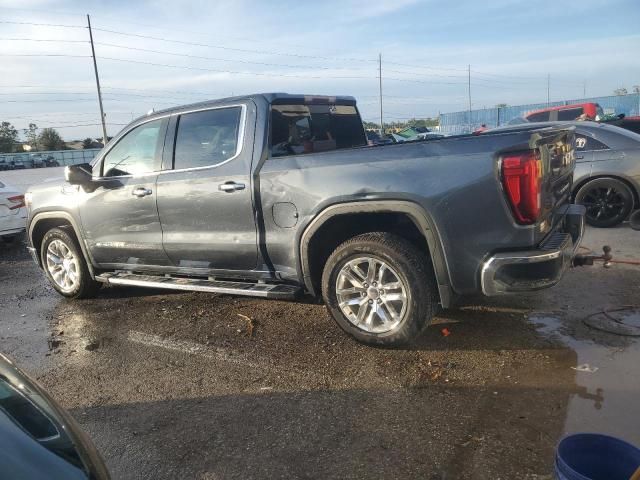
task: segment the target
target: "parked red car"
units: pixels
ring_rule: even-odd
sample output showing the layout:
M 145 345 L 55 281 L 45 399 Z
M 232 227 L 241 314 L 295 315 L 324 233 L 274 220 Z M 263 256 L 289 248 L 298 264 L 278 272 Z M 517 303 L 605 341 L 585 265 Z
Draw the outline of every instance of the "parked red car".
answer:
M 588 118 L 583 119 L 594 120 L 603 117 L 604 113 L 599 104 L 595 103 L 584 103 L 580 104 L 574 104 L 551 107 L 530 112 L 524 117 L 527 121 L 532 122 L 561 121 L 569 121 L 576 120 L 583 115 Z

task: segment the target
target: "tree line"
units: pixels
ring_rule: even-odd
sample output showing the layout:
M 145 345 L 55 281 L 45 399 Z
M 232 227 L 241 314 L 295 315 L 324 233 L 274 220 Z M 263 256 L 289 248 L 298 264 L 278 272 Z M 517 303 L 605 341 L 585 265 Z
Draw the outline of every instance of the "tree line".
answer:
M 53 128 L 45 128 L 39 129 L 35 123 L 29 123 L 28 128 L 22 130 L 25 141 L 23 144 L 29 145 L 29 152 L 42 151 L 51 151 L 68 149 L 67 145 L 58 131 Z M 3 120 L 0 124 L 0 153 L 20 153 L 24 151 L 19 139 L 19 131 L 9 122 Z M 101 148 L 103 144 L 91 138 L 87 138 L 82 141 L 82 145 L 84 149 L 93 148 Z

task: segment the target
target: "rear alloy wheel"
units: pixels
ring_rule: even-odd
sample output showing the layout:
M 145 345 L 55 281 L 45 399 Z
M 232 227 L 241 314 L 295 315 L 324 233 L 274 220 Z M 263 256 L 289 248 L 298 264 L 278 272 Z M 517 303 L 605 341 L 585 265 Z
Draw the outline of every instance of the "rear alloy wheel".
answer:
M 415 338 L 430 321 L 437 305 L 435 281 L 428 257 L 403 238 L 385 232 L 378 232 L 359 235 L 341 244 L 327 260 L 322 279 L 323 297 L 330 312 L 340 327 L 360 341 L 369 344 L 394 346 L 408 343 Z
M 589 225 L 603 228 L 616 226 L 624 221 L 629 215 L 633 207 L 634 201 L 632 193 L 626 184 L 618 180 L 611 178 L 600 178 L 588 182 L 580 188 L 576 196 L 575 203 L 584 205 L 586 208 L 586 220 Z
M 41 254 L 42 264 L 46 274 L 53 287 L 63 296 L 71 298 L 84 298 L 94 295 L 101 285 L 91 278 L 85 259 L 75 239 L 64 228 L 53 228 L 46 233 L 43 239 L 41 247 Z

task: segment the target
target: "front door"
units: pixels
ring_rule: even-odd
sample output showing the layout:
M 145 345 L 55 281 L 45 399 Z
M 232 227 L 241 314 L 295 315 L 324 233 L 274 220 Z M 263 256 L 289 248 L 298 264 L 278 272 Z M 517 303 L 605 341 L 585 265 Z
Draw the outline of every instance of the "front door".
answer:
M 173 157 L 169 159 L 169 169 L 162 172 L 157 178 L 158 209 L 163 235 L 163 248 L 175 266 L 192 269 L 249 271 L 257 267 L 257 233 L 252 199 L 251 164 L 253 141 L 253 127 L 246 125 L 246 105 L 213 108 L 181 114 L 176 118 L 173 151 Z
M 149 121 L 134 128 L 120 138 L 94 167 L 92 188 L 88 191 L 80 190 L 79 210 L 86 241 L 95 262 L 106 268 L 131 267 L 138 265 L 169 266 L 170 262 L 162 247 L 162 235 L 156 203 L 156 180 L 160 166 L 168 118 Z

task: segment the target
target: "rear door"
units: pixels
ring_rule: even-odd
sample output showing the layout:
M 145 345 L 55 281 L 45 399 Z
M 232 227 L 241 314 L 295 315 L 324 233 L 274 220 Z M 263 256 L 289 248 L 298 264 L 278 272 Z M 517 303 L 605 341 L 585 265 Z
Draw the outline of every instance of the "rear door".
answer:
M 158 208 L 163 234 L 163 246 L 172 263 L 178 267 L 217 270 L 235 270 L 246 271 L 255 269 L 257 262 L 257 233 L 252 199 L 251 162 L 253 150 L 254 125 L 247 125 L 247 105 L 239 104 L 205 109 L 178 114 L 172 121 L 174 128 L 172 132 L 173 152 L 168 159 L 168 167 L 157 178 Z

